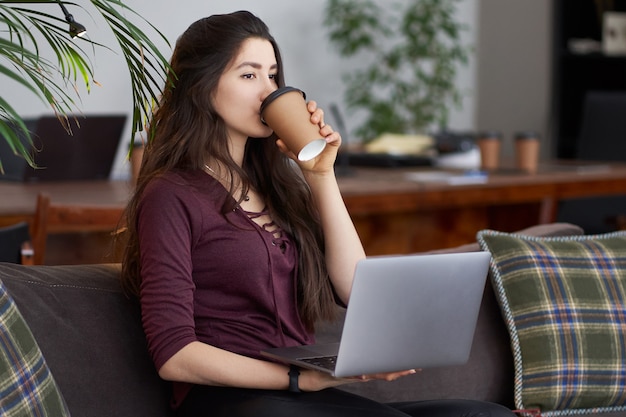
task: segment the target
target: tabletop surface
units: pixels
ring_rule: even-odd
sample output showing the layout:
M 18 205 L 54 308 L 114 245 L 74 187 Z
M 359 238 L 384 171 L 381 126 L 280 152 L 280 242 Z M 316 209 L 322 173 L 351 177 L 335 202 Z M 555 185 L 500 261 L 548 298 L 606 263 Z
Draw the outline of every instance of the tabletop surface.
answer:
M 445 171 L 428 168 L 353 168 L 351 175 L 338 177 L 339 186 L 346 201 L 353 200 L 357 202 L 364 198 L 374 201 L 376 197 L 384 195 L 409 194 L 427 201 L 429 196 L 439 198 L 443 195 L 448 199 L 456 195 L 466 199 L 472 195 L 482 199 L 486 191 L 495 195 L 509 188 L 535 188 L 537 194 L 528 198 L 537 198 L 538 194 L 548 192 L 546 187 L 569 186 L 576 185 L 576 195 L 594 194 L 596 184 L 604 184 L 604 188 L 614 193 L 626 193 L 626 164 L 609 164 L 553 163 L 541 165 L 537 174 L 528 174 L 512 169 L 504 169 L 484 175 L 475 172 Z M 129 181 L 90 181 L 25 183 L 0 181 L 0 215 L 23 214 L 34 212 L 37 193 L 44 192 L 49 194 L 53 203 L 75 204 L 80 205 L 123 208 L 134 190 Z

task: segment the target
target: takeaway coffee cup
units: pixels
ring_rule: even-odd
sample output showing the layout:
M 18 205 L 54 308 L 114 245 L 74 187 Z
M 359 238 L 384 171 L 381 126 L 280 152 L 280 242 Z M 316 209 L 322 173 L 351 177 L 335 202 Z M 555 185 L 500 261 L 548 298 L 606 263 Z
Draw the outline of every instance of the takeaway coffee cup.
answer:
M 307 109 L 305 100 L 306 96 L 304 92 L 294 87 L 282 87 L 273 92 L 262 102 L 260 111 L 262 122 L 269 126 L 294 154 L 302 161 L 308 161 L 320 154 L 326 145 L 325 139 L 319 135 L 319 127 L 311 123 L 310 119 L 311 115 Z
M 525 132 L 518 132 L 515 137 L 515 148 L 517 168 L 529 173 L 533 173 L 537 172 L 540 147 L 539 136 L 536 132 L 529 131 Z
M 486 170 L 496 170 L 499 166 L 500 159 L 501 141 L 502 138 L 500 132 L 492 131 L 487 131 L 478 135 L 476 142 L 480 152 L 481 158 L 481 169 Z

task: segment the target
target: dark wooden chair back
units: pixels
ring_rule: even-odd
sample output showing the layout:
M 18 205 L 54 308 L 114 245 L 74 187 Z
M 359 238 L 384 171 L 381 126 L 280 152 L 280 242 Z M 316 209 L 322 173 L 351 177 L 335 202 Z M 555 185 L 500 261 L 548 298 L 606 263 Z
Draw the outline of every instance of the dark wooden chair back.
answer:
M 111 232 L 113 236 L 123 224 L 120 220 L 119 209 L 97 206 L 71 205 L 52 203 L 48 194 L 42 193 L 38 195 L 35 216 L 32 229 L 32 242 L 34 250 L 34 264 L 44 264 L 48 236 L 52 234 L 66 233 Z

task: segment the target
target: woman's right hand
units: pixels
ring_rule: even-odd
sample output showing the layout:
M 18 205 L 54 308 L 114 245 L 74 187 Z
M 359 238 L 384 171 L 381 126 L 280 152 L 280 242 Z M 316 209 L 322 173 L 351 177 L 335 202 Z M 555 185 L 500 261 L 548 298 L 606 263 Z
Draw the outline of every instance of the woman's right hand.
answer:
M 375 380 L 393 381 L 399 378 L 410 375 L 415 374 L 417 371 L 413 369 L 404 371 L 366 375 L 342 378 L 336 378 L 326 373 L 313 370 L 302 370 L 299 379 L 299 388 L 303 391 L 316 391 L 356 382 L 365 382 Z

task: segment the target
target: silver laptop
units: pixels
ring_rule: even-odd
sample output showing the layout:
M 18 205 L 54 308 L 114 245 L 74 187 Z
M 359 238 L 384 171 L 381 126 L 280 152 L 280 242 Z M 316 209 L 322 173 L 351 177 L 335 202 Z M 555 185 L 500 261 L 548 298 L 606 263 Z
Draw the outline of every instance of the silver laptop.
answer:
M 345 377 L 397 371 L 464 364 L 469 357 L 490 260 L 489 252 L 371 257 L 357 263 L 349 305 L 347 309 L 340 343 L 268 349 L 261 353 L 266 356 L 283 362 L 330 373 L 337 377 Z

